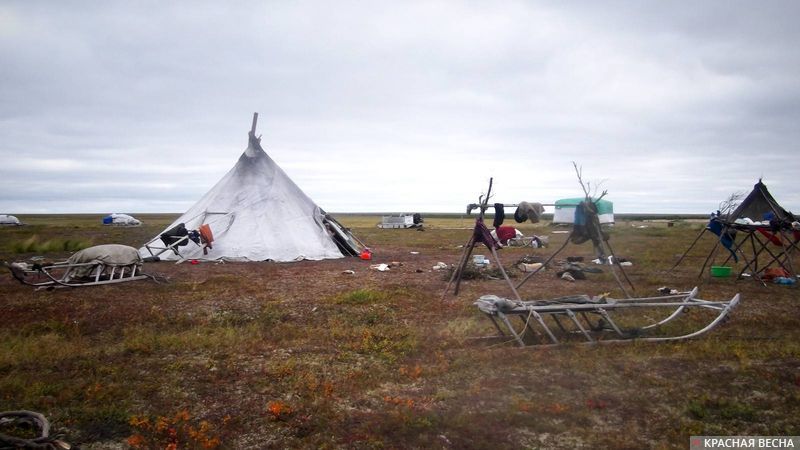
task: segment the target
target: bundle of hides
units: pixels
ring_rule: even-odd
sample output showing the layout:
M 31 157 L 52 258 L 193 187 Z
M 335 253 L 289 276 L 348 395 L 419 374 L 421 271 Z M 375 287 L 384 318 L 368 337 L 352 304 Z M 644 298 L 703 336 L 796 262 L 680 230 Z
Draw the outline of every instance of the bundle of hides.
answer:
M 514 218 L 517 223 L 522 223 L 529 219 L 533 223 L 538 223 L 541 217 L 544 212 L 544 208 L 541 203 L 523 202 L 518 203 L 518 207 L 514 214 Z
M 143 261 L 137 250 L 133 247 L 117 244 L 106 244 L 92 247 L 79 251 L 72 255 L 67 261 L 70 264 L 91 264 L 72 268 L 66 279 L 75 279 L 94 275 L 93 271 L 101 265 L 110 266 L 141 266 Z

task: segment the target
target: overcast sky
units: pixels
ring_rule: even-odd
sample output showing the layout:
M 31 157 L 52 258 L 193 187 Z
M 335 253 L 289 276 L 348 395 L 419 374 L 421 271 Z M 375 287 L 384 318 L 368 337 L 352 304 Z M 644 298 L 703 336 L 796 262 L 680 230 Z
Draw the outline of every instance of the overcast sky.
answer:
M 783 207 L 800 213 L 800 1 L 632 1 L 628 2 L 340 1 L 211 2 L 115 1 L 20 1 L 0 2 L 0 213 L 129 212 L 184 212 L 233 165 L 245 147 L 253 111 L 260 112 L 258 131 L 267 152 L 317 204 L 330 211 L 459 212 L 486 189 L 489 177 L 494 177 L 497 202 L 515 203 L 523 200 L 551 203 L 558 198 L 582 196 L 570 161 L 583 165 L 584 178 L 607 189 L 617 212 L 708 213 L 732 192 L 748 192 L 760 176 Z

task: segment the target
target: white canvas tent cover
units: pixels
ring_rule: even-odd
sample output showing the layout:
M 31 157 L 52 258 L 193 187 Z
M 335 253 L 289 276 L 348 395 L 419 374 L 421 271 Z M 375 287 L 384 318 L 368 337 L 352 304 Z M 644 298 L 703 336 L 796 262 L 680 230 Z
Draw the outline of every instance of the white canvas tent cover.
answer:
M 18 218 L 12 215 L 4 214 L 0 214 L 0 225 L 21 225 L 21 223 Z
M 104 217 L 102 221 L 104 225 L 136 226 L 141 225 L 141 221 L 130 215 L 121 213 L 113 213 L 105 217 Z
M 180 248 L 181 257 L 169 252 L 161 254 L 160 259 L 219 259 L 249 261 L 271 260 L 279 262 L 341 258 L 346 254 L 357 255 L 361 249 L 353 236 L 311 200 L 267 154 L 260 145 L 260 138 L 255 137 L 256 114 L 249 135 L 249 145 L 232 169 L 193 206 L 164 230 L 169 230 L 182 222 L 190 230 L 198 229 L 202 224 L 209 224 L 214 237 L 213 246 L 205 256 L 200 246 L 189 245 Z M 143 246 L 139 251 L 142 256 L 149 257 L 151 253 Z

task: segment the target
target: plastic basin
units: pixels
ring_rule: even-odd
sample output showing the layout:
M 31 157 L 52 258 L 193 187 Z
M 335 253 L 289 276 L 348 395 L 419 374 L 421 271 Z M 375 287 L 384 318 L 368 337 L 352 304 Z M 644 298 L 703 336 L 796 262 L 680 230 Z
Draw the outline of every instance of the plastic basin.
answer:
M 732 268 L 728 266 L 712 266 L 710 270 L 711 272 L 711 276 L 714 277 L 730 277 Z

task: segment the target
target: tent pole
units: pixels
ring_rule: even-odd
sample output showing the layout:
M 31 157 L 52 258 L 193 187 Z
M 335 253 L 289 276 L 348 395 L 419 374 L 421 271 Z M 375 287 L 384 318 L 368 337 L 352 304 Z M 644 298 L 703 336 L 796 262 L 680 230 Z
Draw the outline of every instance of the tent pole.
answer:
M 632 298 L 630 294 L 628 293 L 624 287 L 624 286 L 616 272 L 616 271 L 613 266 L 619 262 L 616 262 L 616 257 L 614 257 L 614 262 L 611 264 L 610 271 L 612 275 L 615 279 L 618 285 L 622 291 L 626 298 Z M 612 255 L 613 257 L 613 252 Z M 624 270 L 623 273 L 624 275 Z
M 744 266 L 736 277 L 740 280 L 747 269 L 752 268 L 753 276 L 765 286 L 767 286 L 759 275 L 758 264 L 758 259 L 762 249 L 756 249 L 755 241 L 758 241 L 761 245 L 761 241 L 756 238 L 753 232 L 751 232 L 745 237 L 745 241 L 750 241 L 753 257 L 751 261 L 742 250 L 741 255 L 744 262 Z
M 442 295 L 442 300 L 444 300 L 451 286 L 456 279 L 460 279 L 461 273 L 469 254 L 471 253 L 474 246 L 474 234 L 465 245 L 460 259 L 457 266 L 455 267 L 450 279 Z
M 517 284 L 516 288 L 518 289 L 529 279 L 534 275 L 545 268 L 547 264 L 559 254 L 568 244 L 572 235 L 572 232 L 570 232 L 565 241 L 563 245 L 555 252 L 543 263 L 541 267 L 530 273 Z
M 613 266 L 616 265 L 619 269 L 623 275 L 625 279 L 630 286 L 633 292 L 635 293 L 635 287 L 630 280 L 627 275 L 623 267 L 619 262 L 609 242 L 608 241 L 604 241 L 609 250 L 609 252 L 613 258 L 612 271 L 623 292 L 628 298 L 632 298 L 631 297 L 624 288 L 621 283 L 614 270 Z
M 742 255 L 742 257 L 746 259 L 744 252 L 740 249 L 745 243 L 746 245 L 747 237 L 745 237 L 745 238 L 739 241 L 734 248 L 733 248 L 728 256 L 722 264 L 723 266 L 727 265 L 730 260 L 731 259 L 732 259 L 734 254 L 738 252 L 738 253 Z
M 513 283 L 508 276 L 500 260 L 496 250 L 492 247 L 490 249 L 501 272 L 511 289 L 517 299 L 521 301 L 522 300 L 520 296 L 515 288 Z
M 785 259 L 788 263 L 789 270 L 791 271 L 792 278 L 796 279 L 797 271 L 795 271 L 793 261 L 790 254 L 791 247 L 787 247 L 786 242 L 793 237 L 788 233 L 783 230 L 779 230 L 781 241 L 782 247 L 782 251 L 785 255 Z M 781 260 L 777 260 L 778 264 L 782 267 L 784 265 Z M 790 241 L 790 246 L 792 245 Z
M 720 244 L 721 240 L 721 237 L 715 241 L 715 244 L 711 251 L 708 255 L 698 275 L 698 279 L 702 278 L 705 269 L 709 262 L 716 253 L 717 249 Z
M 707 228 L 703 228 L 703 230 L 698 235 L 694 241 L 685 252 L 673 266 L 669 271 L 671 272 L 673 270 L 679 265 L 692 249 L 707 230 Z
M 798 272 L 795 271 L 793 262 L 790 253 L 791 248 L 787 248 L 783 238 L 791 239 L 789 233 L 785 233 L 783 229 L 779 229 L 782 252 L 786 255 L 786 259 L 793 279 L 796 279 Z M 777 218 L 781 216 L 778 213 L 778 208 L 782 209 L 776 201 L 773 204 L 774 198 L 771 199 L 765 196 L 773 214 Z M 782 261 L 778 260 L 778 264 L 785 270 L 786 268 Z M 795 247 L 795 245 L 789 240 L 791 247 Z
M 255 135 L 256 128 L 257 124 L 258 116 L 258 112 L 254 112 L 253 117 L 252 124 L 250 132 L 254 135 Z

